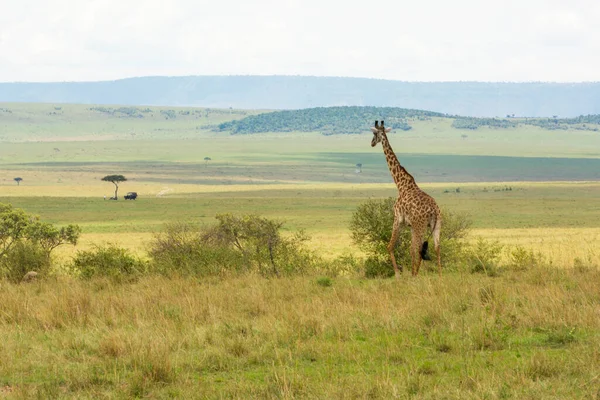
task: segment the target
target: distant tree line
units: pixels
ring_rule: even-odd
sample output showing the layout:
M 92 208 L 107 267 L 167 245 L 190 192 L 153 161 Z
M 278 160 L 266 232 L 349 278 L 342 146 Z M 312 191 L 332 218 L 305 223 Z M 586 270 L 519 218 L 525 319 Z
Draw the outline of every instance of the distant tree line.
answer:
M 600 114 L 584 115 L 573 118 L 558 118 L 556 115 L 551 118 L 516 118 L 512 117 L 502 118 L 487 118 L 465 117 L 455 117 L 451 127 L 458 129 L 467 129 L 474 130 L 480 127 L 503 128 L 513 128 L 518 126 L 519 124 L 537 126 L 544 129 L 551 130 L 565 130 L 570 129 L 598 131 L 600 126 Z
M 140 108 L 132 106 L 126 107 L 115 107 L 95 106 L 89 108 L 89 110 L 117 117 L 134 118 L 143 118 L 148 115 L 152 116 L 156 112 L 166 119 L 176 119 L 178 115 L 188 117 L 207 117 L 211 114 L 224 115 L 247 115 L 247 111 L 243 110 L 223 109 L 213 109 L 209 108 L 201 109 L 178 110 L 174 109 L 163 109 L 153 110 L 150 108 Z M 11 112 L 9 109 L 7 112 Z
M 545 118 L 527 119 L 526 124 L 538 126 L 550 130 L 563 130 L 572 129 L 585 130 L 598 131 L 600 124 L 600 114 L 593 114 L 591 115 L 583 115 L 572 118 L 564 118 L 560 119 L 556 117 L 550 118 Z
M 456 129 L 467 129 L 474 130 L 480 127 L 486 126 L 496 128 L 513 128 L 517 126 L 517 123 L 507 119 L 485 118 L 458 117 L 457 117 L 453 120 L 452 127 Z
M 165 119 L 175 119 L 176 117 L 177 116 L 175 111 L 173 110 L 160 110 L 160 112 L 163 116 L 164 114 Z
M 581 115 L 577 117 L 573 118 L 565 118 L 560 120 L 561 122 L 569 124 L 600 124 L 600 114 L 592 114 L 588 115 Z
M 228 131 L 234 134 L 247 134 L 271 132 L 319 132 L 325 135 L 340 134 L 357 134 L 366 132 L 366 121 L 385 119 L 386 125 L 396 130 L 410 131 L 409 119 L 428 119 L 434 117 L 442 117 L 453 118 L 452 127 L 456 129 L 475 130 L 481 127 L 500 129 L 516 128 L 519 124 L 538 126 L 547 130 L 565 129 L 598 130 L 600 125 L 600 115 L 589 115 L 572 118 L 559 119 L 555 116 L 551 118 L 485 118 L 452 116 L 440 113 L 418 110 L 389 107 L 321 107 L 297 110 L 289 110 L 272 112 L 251 116 L 238 120 L 224 122 L 213 128 L 218 131 Z
M 367 122 L 384 119 L 387 126 L 397 130 L 410 130 L 411 126 L 407 123 L 407 118 L 419 118 L 444 117 L 445 114 L 426 111 L 387 107 L 321 107 L 307 109 L 279 111 L 250 116 L 239 120 L 226 122 L 217 126 L 217 131 L 229 131 L 233 134 L 247 134 L 269 132 L 320 132 L 325 135 L 340 134 L 354 134 L 363 133 L 368 129 Z
M 153 111 L 148 108 L 142 109 L 135 107 L 121 107 L 117 108 L 107 107 L 97 106 L 99 107 L 91 107 L 90 110 L 108 114 L 115 116 L 120 116 L 117 114 L 121 114 L 121 116 L 136 118 L 143 118 L 145 113 L 150 113 Z

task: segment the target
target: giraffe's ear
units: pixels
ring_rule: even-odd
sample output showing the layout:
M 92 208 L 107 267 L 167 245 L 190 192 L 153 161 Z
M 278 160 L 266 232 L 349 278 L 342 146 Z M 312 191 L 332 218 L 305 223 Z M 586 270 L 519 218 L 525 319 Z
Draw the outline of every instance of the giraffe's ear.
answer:
M 374 134 L 378 132 L 378 129 L 374 127 L 371 127 L 371 129 Z
M 389 127 L 385 129 L 386 134 L 387 133 L 391 132 L 392 128 L 389 128 Z

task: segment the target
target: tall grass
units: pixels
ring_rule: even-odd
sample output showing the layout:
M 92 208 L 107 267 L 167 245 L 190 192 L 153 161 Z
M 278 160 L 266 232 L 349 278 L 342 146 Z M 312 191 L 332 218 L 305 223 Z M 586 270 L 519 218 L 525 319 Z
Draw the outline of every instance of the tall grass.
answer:
M 97 397 L 322 398 L 592 398 L 597 395 L 600 367 L 600 324 L 596 310 L 600 299 L 600 273 L 596 270 L 565 270 L 536 268 L 524 271 L 508 271 L 494 278 L 479 274 L 447 273 L 440 279 L 432 273 L 400 281 L 331 279 L 327 286 L 312 276 L 268 279 L 252 274 L 237 278 L 192 279 L 143 277 L 135 283 L 114 284 L 109 279 L 74 280 L 68 277 L 19 286 L 0 281 L 0 353 L 0 381 L 2 393 L 17 397 Z

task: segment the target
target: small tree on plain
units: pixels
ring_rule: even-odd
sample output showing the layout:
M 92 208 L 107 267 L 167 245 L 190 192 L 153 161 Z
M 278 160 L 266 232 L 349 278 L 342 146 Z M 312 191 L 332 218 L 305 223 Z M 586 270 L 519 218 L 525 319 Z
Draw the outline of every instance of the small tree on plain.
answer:
M 206 157 L 204 158 L 205 164 L 206 165 L 209 163 L 207 162 L 212 160 L 211 159 L 210 157 Z
M 118 188 L 119 188 L 118 184 L 128 180 L 122 175 L 109 175 L 104 177 L 100 180 L 104 181 L 111 182 L 115 185 L 115 192 L 114 199 L 117 200 L 118 198 Z
M 23 179 L 21 177 L 17 177 L 13 179 L 17 182 L 17 183 L 19 187 L 20 183 Z

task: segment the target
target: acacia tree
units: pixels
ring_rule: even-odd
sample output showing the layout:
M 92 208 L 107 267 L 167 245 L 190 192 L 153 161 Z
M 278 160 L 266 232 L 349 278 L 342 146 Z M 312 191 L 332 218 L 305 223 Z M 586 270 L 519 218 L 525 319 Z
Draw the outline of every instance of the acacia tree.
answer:
M 100 180 L 104 181 L 111 182 L 115 185 L 115 192 L 114 199 L 116 200 L 118 199 L 117 195 L 118 191 L 118 184 L 128 180 L 122 175 L 107 175 Z
M 20 181 L 24 180 L 20 177 L 15 177 L 14 180 L 15 181 L 17 182 L 18 186 L 20 185 Z
M 36 216 L 35 220 L 30 218 L 30 223 L 26 231 L 27 237 L 31 240 L 39 244 L 44 251 L 47 257 L 49 258 L 52 251 L 59 246 L 66 244 L 76 245 L 81 233 L 81 228 L 77 225 L 70 224 L 70 225 L 58 228 L 51 224 L 39 221 Z

